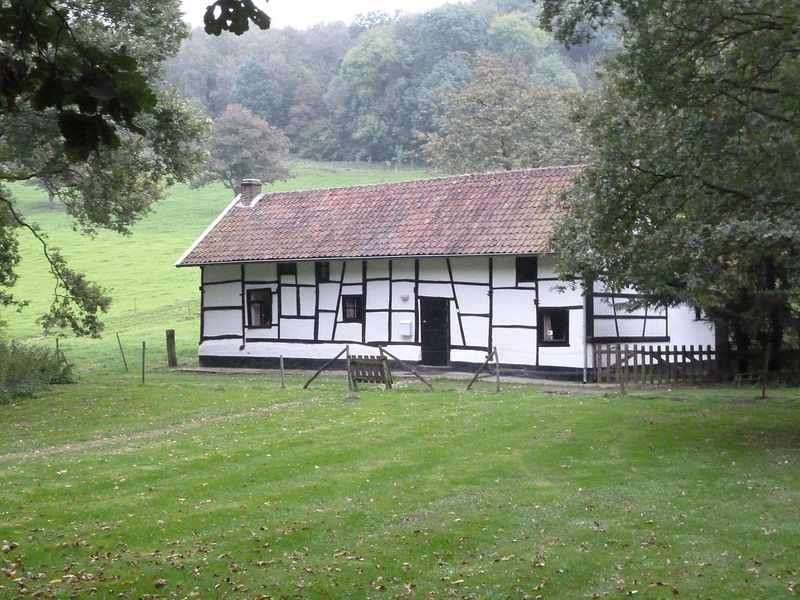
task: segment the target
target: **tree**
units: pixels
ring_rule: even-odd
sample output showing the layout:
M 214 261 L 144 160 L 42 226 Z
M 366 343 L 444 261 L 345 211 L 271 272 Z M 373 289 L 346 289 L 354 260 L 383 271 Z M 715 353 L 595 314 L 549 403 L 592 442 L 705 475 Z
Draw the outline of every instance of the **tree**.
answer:
M 586 153 L 568 118 L 567 95 L 556 88 L 532 83 L 523 72 L 508 67 L 496 59 L 484 57 L 476 65 L 471 84 L 458 93 L 449 96 L 445 102 L 446 108 L 439 131 L 427 136 L 423 151 L 433 166 L 451 172 L 503 170 L 580 162 Z
M 363 34 L 356 45 L 344 56 L 337 76 L 332 80 L 328 94 L 328 103 L 332 110 L 335 122 L 342 124 L 339 131 L 342 147 L 339 158 L 385 160 L 393 158 L 396 146 L 408 147 L 411 135 L 408 125 L 409 115 L 402 102 L 413 71 L 412 55 L 407 45 L 382 28 L 374 28 Z
M 203 108 L 212 118 L 221 113 L 230 101 L 230 93 L 233 86 L 239 60 L 236 52 L 237 47 L 229 37 L 209 38 L 201 29 L 197 29 L 185 40 L 177 54 L 166 61 L 164 66 L 166 82 L 180 91 L 181 96 Z
M 281 162 L 289 151 L 290 143 L 283 131 L 271 126 L 242 106 L 230 104 L 214 123 L 208 166 L 208 174 L 194 183 L 200 185 L 219 178 L 227 188 L 237 191 L 239 183 L 242 179 L 255 177 L 269 183 L 287 178 L 290 174 Z
M 269 61 L 283 63 L 277 68 L 272 68 L 263 60 L 251 54 L 242 64 L 237 71 L 231 94 L 231 102 L 245 107 L 259 117 L 279 127 L 285 127 L 288 121 L 289 97 L 293 96 L 292 84 L 289 69 L 282 55 L 269 57 Z
M 423 133 L 431 133 L 437 131 L 441 125 L 442 118 L 447 109 L 448 99 L 464 89 L 471 80 L 474 61 L 470 55 L 462 52 L 455 52 L 436 63 L 431 70 L 410 92 L 411 98 L 408 102 L 412 112 L 412 125 L 416 131 Z
M 202 156 L 201 143 L 206 121 L 161 85 L 161 62 L 176 51 L 185 33 L 177 0 L 144 0 L 133 7 L 129 1 L 14 0 L 0 4 L 0 182 L 27 181 L 46 178 L 59 184 L 58 195 L 79 228 L 90 233 L 101 227 L 127 234 L 131 224 L 161 196 L 164 184 L 187 179 Z M 111 301 L 103 289 L 69 267 L 60 252 L 51 246 L 41 230 L 21 213 L 7 187 L 0 187 L 0 306 L 24 303 L 11 294 L 19 258 L 18 232 L 25 229 L 40 241 L 56 284 L 51 310 L 39 320 L 47 328 L 68 328 L 80 335 L 98 335 L 102 328 L 99 318 Z M 220 0 L 210 5 L 205 24 L 214 31 L 240 31 L 250 21 L 268 27 L 268 17 L 253 7 L 251 0 Z
M 552 45 L 554 41 L 551 35 L 533 26 L 526 20 L 515 14 L 498 16 L 492 21 L 487 34 L 487 44 L 488 50 L 519 70 L 525 69 L 532 79 L 540 83 L 565 89 L 574 89 L 578 87 L 576 77 L 561 60 Z
M 329 121 L 330 112 L 325 99 L 324 90 L 315 76 L 306 70 L 301 73 L 301 81 L 295 89 L 294 97 L 289 112 L 289 122 L 287 126 L 287 133 L 291 140 L 295 152 L 303 156 L 313 158 L 324 158 L 335 154 L 336 150 L 335 137 L 328 137 L 333 128 Z
M 535 28 L 529 23 L 516 14 L 506 14 L 496 18 L 491 22 L 487 34 L 487 47 L 491 52 L 511 61 L 518 61 L 533 65 L 547 54 L 549 44 L 552 37 L 540 29 Z
M 433 65 L 454 53 L 464 53 L 474 56 L 480 52 L 485 44 L 488 20 L 484 12 L 477 5 L 447 4 L 411 18 L 400 30 L 400 37 L 406 41 L 413 54 L 414 63 L 422 73 L 426 73 Z
M 356 35 L 373 28 L 378 27 L 392 23 L 394 19 L 390 14 L 384 11 L 379 10 L 377 11 L 370 11 L 366 13 L 360 13 L 356 14 L 350 27 L 351 33 Z
M 561 274 L 602 281 L 614 291 L 633 284 L 651 305 L 686 303 L 695 305 L 716 322 L 724 343 L 729 335 L 740 355 L 740 368 L 747 368 L 747 351 L 756 343 L 768 354 L 780 348 L 789 328 L 797 325 L 800 313 L 800 128 L 800 68 L 796 3 L 792 0 L 764 0 L 757 2 L 676 0 L 668 4 L 652 1 L 544 0 L 544 25 L 554 28 L 562 39 L 572 43 L 588 39 L 593 29 L 612 18 L 621 19 L 622 50 L 606 64 L 603 91 L 584 106 L 582 119 L 598 154 L 570 195 L 570 214 L 553 243 L 561 252 Z

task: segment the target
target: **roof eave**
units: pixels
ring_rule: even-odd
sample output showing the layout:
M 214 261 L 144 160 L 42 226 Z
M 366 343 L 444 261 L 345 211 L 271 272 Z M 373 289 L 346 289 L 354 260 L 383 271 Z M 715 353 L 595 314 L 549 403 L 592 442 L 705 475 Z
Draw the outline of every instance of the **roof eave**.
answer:
M 194 264 L 192 263 L 185 263 L 184 261 L 227 214 L 240 200 L 241 195 L 237 195 L 229 204 L 191 245 L 173 265 L 177 267 L 190 266 L 198 266 L 203 263 Z
M 349 260 L 390 260 L 436 258 L 465 258 L 488 257 L 535 256 L 556 256 L 556 252 L 541 251 L 543 252 L 507 252 L 460 254 L 424 254 L 390 255 L 350 256 L 331 256 L 309 257 L 304 258 L 292 257 L 279 258 L 237 259 L 176 264 L 177 267 L 198 267 L 214 265 L 225 265 L 245 263 L 303 262 L 311 262 Z

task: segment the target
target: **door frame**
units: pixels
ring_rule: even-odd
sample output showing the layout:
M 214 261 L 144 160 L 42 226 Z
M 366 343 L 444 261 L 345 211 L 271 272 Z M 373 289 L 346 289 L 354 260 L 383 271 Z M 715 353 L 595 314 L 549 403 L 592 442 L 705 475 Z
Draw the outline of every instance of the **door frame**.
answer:
M 445 357 L 444 364 L 438 365 L 427 365 L 430 366 L 449 366 L 451 349 L 450 315 L 452 298 L 432 296 L 418 296 L 419 308 L 419 323 L 420 363 L 423 365 L 422 358 L 426 337 L 424 333 L 425 328 L 423 318 L 423 312 L 422 303 L 428 301 L 434 301 L 438 303 L 442 303 L 445 307 L 445 333 L 444 337 L 445 343 L 443 350 Z M 440 352 L 439 348 L 434 348 L 432 352 Z

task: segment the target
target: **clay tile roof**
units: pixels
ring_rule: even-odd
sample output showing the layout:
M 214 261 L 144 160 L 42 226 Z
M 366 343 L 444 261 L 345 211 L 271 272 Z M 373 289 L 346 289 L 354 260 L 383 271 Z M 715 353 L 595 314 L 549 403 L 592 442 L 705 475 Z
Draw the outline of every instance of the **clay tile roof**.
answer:
M 236 262 L 370 257 L 439 256 L 496 254 L 537 254 L 545 252 L 548 240 L 560 211 L 554 201 L 558 193 L 568 187 L 578 167 L 548 167 L 543 168 L 458 176 L 416 181 L 293 192 L 266 194 L 251 207 L 233 203 L 178 262 L 178 266 Z

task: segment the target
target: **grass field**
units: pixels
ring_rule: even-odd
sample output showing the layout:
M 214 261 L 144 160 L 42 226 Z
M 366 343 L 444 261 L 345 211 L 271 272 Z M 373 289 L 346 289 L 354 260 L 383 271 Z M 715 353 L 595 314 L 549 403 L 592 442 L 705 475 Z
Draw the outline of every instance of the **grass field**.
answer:
M 792 598 L 800 580 L 800 403 L 791 391 L 775 391 L 770 401 L 755 401 L 753 390 L 665 390 L 616 396 L 585 388 L 569 396 L 528 385 L 509 385 L 497 396 L 486 382 L 477 392 L 463 392 L 463 382 L 437 381 L 435 393 L 409 382 L 392 391 L 363 391 L 347 402 L 345 379 L 331 376 L 304 392 L 297 376 L 282 391 L 276 377 L 155 373 L 145 387 L 129 377 L 96 374 L 80 385 L 53 389 L 37 399 L 1 407 L 0 489 L 0 597 L 245 598 L 451 598 L 674 598 Z
M 194 268 L 176 269 L 173 264 L 231 200 L 231 192 L 220 185 L 194 190 L 181 185 L 171 189 L 166 200 L 136 226 L 130 238 L 102 231 L 94 240 L 73 231 L 70 222 L 62 211 L 49 209 L 44 191 L 18 185 L 13 190 L 24 213 L 41 225 L 53 244 L 62 247 L 73 268 L 86 273 L 89 278 L 109 289 L 113 298 L 112 308 L 104 320 L 107 329 L 103 339 L 95 340 L 65 338 L 60 345 L 80 371 L 106 371 L 123 369 L 115 334 L 119 334 L 130 357 L 141 355 L 141 341 L 147 341 L 149 364 L 165 363 L 164 330 L 176 329 L 179 356 L 184 363 L 195 359 L 199 334 L 199 270 Z M 14 293 L 32 303 L 21 313 L 5 310 L 0 317 L 8 322 L 7 335 L 15 339 L 35 340 L 41 336 L 41 329 L 34 321 L 49 307 L 53 286 L 38 244 L 30 235 L 20 234 L 20 243 L 23 260 L 19 268 L 20 278 Z M 265 187 L 265 191 L 284 191 L 414 179 L 431 176 L 430 172 L 409 169 L 399 170 L 359 165 L 295 162 L 289 166 L 295 175 L 292 179 Z M 45 342 L 51 345 L 55 343 L 51 335 Z

